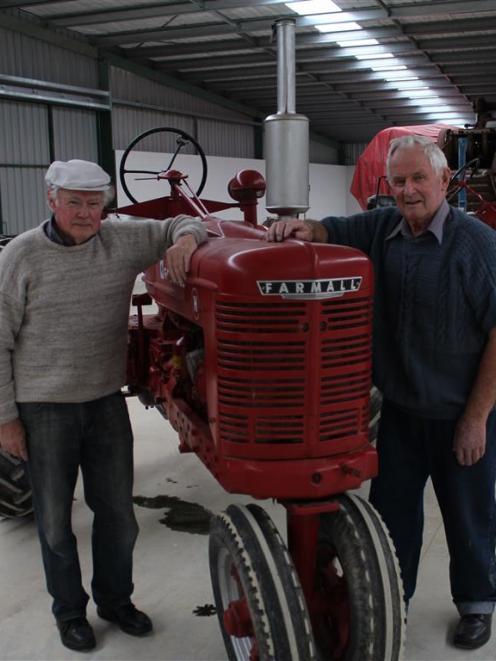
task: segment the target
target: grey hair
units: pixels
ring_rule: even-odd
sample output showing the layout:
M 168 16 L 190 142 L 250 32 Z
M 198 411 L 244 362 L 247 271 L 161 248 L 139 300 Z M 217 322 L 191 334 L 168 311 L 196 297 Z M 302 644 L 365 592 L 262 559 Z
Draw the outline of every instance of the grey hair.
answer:
M 108 190 L 102 191 L 95 191 L 95 192 L 104 194 L 103 195 L 104 206 L 106 206 L 114 199 L 115 193 L 113 186 L 110 186 Z M 47 184 L 47 192 L 49 199 L 55 201 L 57 197 L 58 191 L 62 187 L 51 184 Z
M 388 180 L 390 179 L 390 161 L 397 150 L 404 148 L 410 148 L 418 146 L 422 148 L 424 154 L 428 159 L 433 169 L 439 173 L 444 169 L 449 167 L 445 155 L 438 145 L 426 136 L 417 135 L 416 134 L 397 137 L 390 142 L 386 162 L 386 172 Z

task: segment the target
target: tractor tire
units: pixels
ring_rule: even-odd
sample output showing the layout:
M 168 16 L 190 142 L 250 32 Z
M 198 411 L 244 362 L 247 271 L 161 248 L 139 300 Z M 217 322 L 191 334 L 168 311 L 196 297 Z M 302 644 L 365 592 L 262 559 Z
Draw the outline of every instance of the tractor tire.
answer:
M 226 512 L 212 519 L 209 550 L 211 576 L 217 612 L 229 661 L 317 661 L 317 655 L 303 593 L 290 556 L 273 523 L 263 509 L 256 505 L 242 506 L 230 505 Z
M 328 609 L 314 619 L 314 635 L 322 659 L 338 659 L 344 661 L 397 661 L 401 658 L 404 643 L 405 611 L 398 561 L 388 532 L 375 509 L 367 502 L 355 495 L 344 495 L 337 498 L 341 508 L 336 514 L 321 514 L 317 553 L 317 560 L 315 582 L 323 601 L 327 601 Z
M 23 463 L 19 460 L 0 450 L 0 517 L 9 518 L 15 518 L 29 515 L 32 511 L 31 488 L 27 477 Z M 0 235 L 0 253 L 14 236 Z
M 27 516 L 32 513 L 32 492 L 23 462 L 0 450 L 0 517 L 7 518 L 19 518 Z

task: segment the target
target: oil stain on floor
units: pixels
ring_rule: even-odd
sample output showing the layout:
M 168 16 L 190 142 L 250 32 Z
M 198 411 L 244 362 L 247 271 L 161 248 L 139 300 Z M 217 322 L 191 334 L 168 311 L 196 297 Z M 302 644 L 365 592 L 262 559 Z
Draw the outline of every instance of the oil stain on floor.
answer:
M 134 496 L 133 501 L 137 506 L 155 509 L 167 509 L 164 518 L 159 520 L 159 522 L 176 531 L 207 535 L 209 533 L 210 523 L 213 513 L 209 510 L 196 503 L 188 502 L 174 496 L 162 495 L 158 495 L 154 497 Z

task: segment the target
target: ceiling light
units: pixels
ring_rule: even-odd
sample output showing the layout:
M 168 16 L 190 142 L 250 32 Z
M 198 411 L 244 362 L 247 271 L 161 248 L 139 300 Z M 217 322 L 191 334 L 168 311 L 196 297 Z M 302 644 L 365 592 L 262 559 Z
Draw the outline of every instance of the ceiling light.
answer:
M 320 25 L 315 25 L 316 29 L 321 32 L 340 32 L 356 30 L 362 30 L 361 26 L 354 22 L 347 22 L 345 23 L 332 23 Z
M 437 94 L 431 90 L 427 87 L 425 89 L 421 89 L 417 90 L 411 95 L 408 97 L 411 98 L 434 97 L 433 96 L 437 97 Z
M 330 11 L 341 12 L 341 8 L 336 5 L 335 3 L 330 0 L 305 0 L 301 1 L 285 3 L 286 6 L 295 12 L 300 15 L 308 15 L 321 13 L 325 13 Z
M 352 47 L 357 46 L 355 47 L 367 46 L 380 45 L 378 40 L 371 38 L 369 39 L 359 39 L 346 41 L 342 42 L 338 41 L 338 45 L 342 47 Z
M 383 59 L 394 58 L 394 55 L 391 53 L 373 53 L 371 57 L 371 54 L 356 55 L 355 57 L 360 60 L 364 60 Z
M 399 65 L 385 64 L 383 65 L 371 66 L 372 70 L 377 71 L 396 71 L 405 70 L 408 68 L 404 65 Z M 367 61 L 363 63 L 367 64 Z
M 408 71 L 404 72 L 392 72 L 384 77 L 386 81 L 391 82 L 403 82 L 407 85 L 413 81 L 417 81 L 419 80 L 417 76 L 412 76 Z
M 427 119 L 431 120 L 435 120 L 437 119 L 441 121 L 441 122 L 445 120 L 446 119 L 455 119 L 460 118 L 460 114 L 459 112 L 441 111 L 439 112 L 428 115 Z
M 465 117 L 458 117 L 460 118 L 443 119 L 441 123 L 449 125 L 451 126 L 462 127 L 466 124 L 471 124 L 473 120 L 469 120 Z
M 438 105 L 441 101 L 442 100 L 438 97 L 437 96 L 433 97 L 422 98 L 419 100 L 417 100 L 417 103 L 422 103 L 423 106 L 436 105 Z

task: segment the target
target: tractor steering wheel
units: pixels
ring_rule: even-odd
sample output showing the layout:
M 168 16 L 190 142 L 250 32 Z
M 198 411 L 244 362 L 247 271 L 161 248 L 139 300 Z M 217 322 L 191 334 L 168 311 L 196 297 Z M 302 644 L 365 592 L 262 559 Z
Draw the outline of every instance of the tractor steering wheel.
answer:
M 120 182 L 124 191 L 127 196 L 133 203 L 137 204 L 138 200 L 132 195 L 127 185 L 125 177 L 126 174 L 141 174 L 158 175 L 164 171 L 170 170 L 177 156 L 183 147 L 191 143 L 195 148 L 202 162 L 202 175 L 199 187 L 196 192 L 197 197 L 201 194 L 205 184 L 207 175 L 207 163 L 205 154 L 203 150 L 196 140 L 189 134 L 181 130 L 170 127 L 158 127 L 143 132 L 133 139 L 124 152 L 120 163 L 119 172 Z M 176 134 L 179 136 L 176 141 L 177 147 L 168 165 L 164 169 L 159 171 L 141 170 L 128 170 L 125 166 L 130 153 L 141 140 L 153 134 L 162 132 L 167 132 Z

